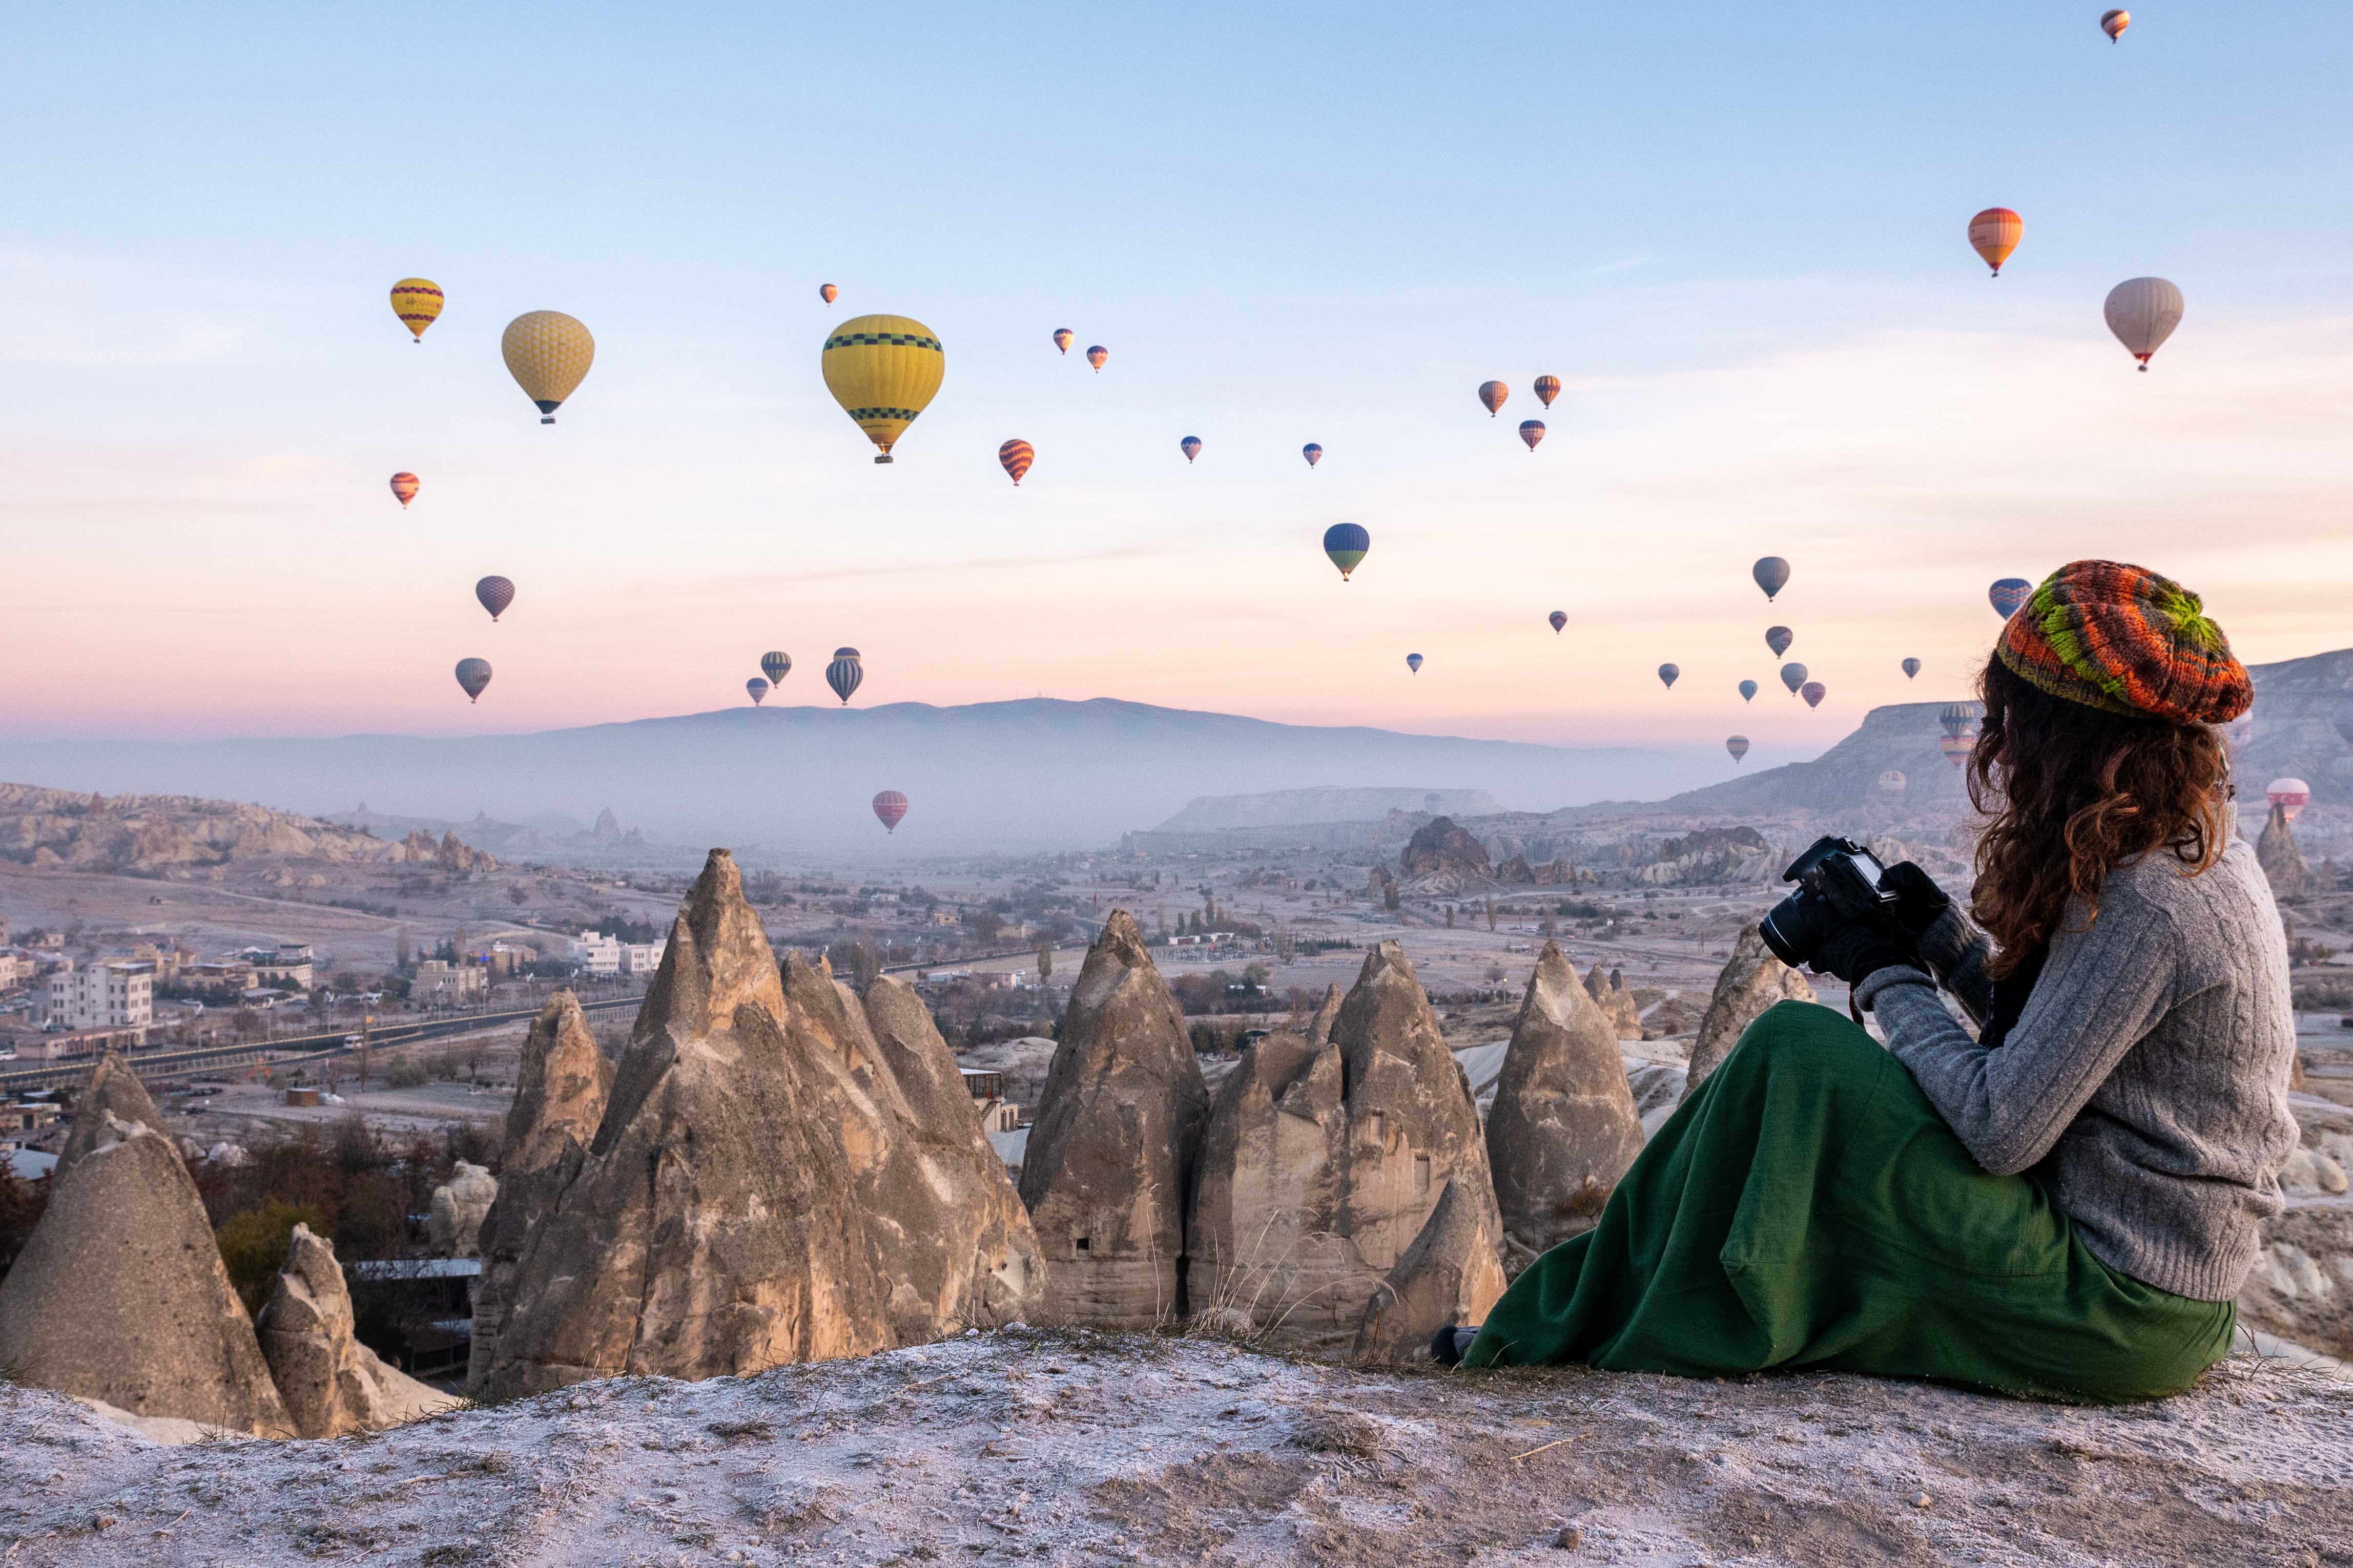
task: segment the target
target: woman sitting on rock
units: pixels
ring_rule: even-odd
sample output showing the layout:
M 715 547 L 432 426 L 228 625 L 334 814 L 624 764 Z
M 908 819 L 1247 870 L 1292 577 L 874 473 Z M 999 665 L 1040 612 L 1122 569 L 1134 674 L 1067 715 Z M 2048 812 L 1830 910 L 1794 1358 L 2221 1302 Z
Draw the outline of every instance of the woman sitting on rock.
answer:
M 2282 1201 L 2274 1176 L 2298 1136 L 2286 1100 L 2295 1036 L 2283 927 L 2253 853 L 2232 828 L 2227 753 L 2214 730 L 2250 706 L 2251 680 L 2193 594 L 2141 568 L 2089 560 L 2054 573 L 2009 622 L 1980 681 L 1985 715 L 1967 773 L 1971 799 L 1990 819 L 1978 843 L 1972 921 L 1915 865 L 1890 868 L 1902 901 L 1885 924 L 1849 923 L 1827 937 L 1810 966 L 1847 981 L 1886 1035 L 1886 1048 L 1834 1010 L 1786 1001 L 1765 1014 L 1654 1138 L 1611 1197 L 1596 1229 L 1546 1253 L 1514 1283 L 1468 1344 L 1441 1342 L 1473 1367 L 1581 1362 L 1609 1369 L 1714 1376 L 1797 1367 L 1936 1379 L 2017 1394 L 2105 1404 L 2183 1391 L 2232 1345 L 2237 1296 Z M 1941 985 L 1979 1026 L 1974 1040 L 1937 995 Z

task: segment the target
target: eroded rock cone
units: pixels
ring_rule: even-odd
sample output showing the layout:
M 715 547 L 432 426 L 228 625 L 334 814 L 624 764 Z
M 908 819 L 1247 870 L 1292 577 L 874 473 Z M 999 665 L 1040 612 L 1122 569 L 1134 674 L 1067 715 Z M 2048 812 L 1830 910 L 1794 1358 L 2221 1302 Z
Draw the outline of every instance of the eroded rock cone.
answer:
M 1770 1007 L 1784 1000 L 1813 1003 L 1816 994 L 1803 973 L 1782 963 L 1766 945 L 1757 926 L 1744 928 L 1717 981 L 1694 1044 L 1683 1099 L 1686 1099 L 1722 1064 L 1748 1026 Z
M 1025 1154 L 1020 1186 L 1046 1267 L 1038 1312 L 1044 1321 L 1137 1329 L 1182 1312 L 1183 1224 L 1192 1162 L 1208 1113 L 1208 1094 L 1177 1005 L 1154 964 L 1132 916 L 1115 910 L 1088 955 L 1072 991 Z
M 1354 1350 L 1360 1361 L 1405 1362 L 1421 1355 L 1440 1327 L 1480 1322 L 1505 1288 L 1505 1278 L 1497 1260 L 1498 1242 L 1493 1203 L 1466 1178 L 1450 1182 L 1419 1233 L 1366 1305 Z
M 563 1189 L 576 1176 L 603 1115 L 616 1069 L 597 1042 L 574 993 L 567 989 L 553 995 L 533 1023 L 522 1047 L 514 1101 L 508 1114 L 497 1194 L 479 1232 L 483 1271 L 475 1304 L 468 1386 L 478 1391 L 487 1374 L 512 1299 L 516 1268 L 527 1238 L 553 1212 Z
M 878 1274 L 866 1227 L 882 1221 L 861 1211 L 849 1138 L 871 1121 L 839 1062 L 787 1037 L 782 976 L 729 854 L 714 849 L 674 923 L 664 959 L 640 1012 L 588 1155 L 544 1222 L 523 1242 L 510 1310 L 482 1386 L 494 1398 L 625 1372 L 691 1378 L 748 1373 L 789 1362 L 870 1352 L 891 1345 L 891 1282 Z
M 60 1152 L 55 1173 L 60 1175 L 96 1147 L 106 1131 L 110 1116 L 127 1124 L 143 1125 L 168 1138 L 170 1134 L 164 1119 L 134 1071 L 120 1054 L 111 1051 L 104 1053 L 89 1076 L 75 1106 L 73 1125 Z
M 427 1226 L 429 1241 L 437 1254 L 452 1259 L 480 1257 L 480 1231 L 497 1196 L 498 1184 L 485 1166 L 457 1160 L 449 1182 L 437 1186 L 431 1194 Z
M 1611 1190 L 1642 1148 L 1643 1135 L 1612 1021 L 1602 1014 L 1555 943 L 1546 942 L 1530 979 L 1500 1073 L 1486 1125 L 1486 1142 L 1508 1255 L 1518 1266 L 1596 1224 Z
M 343 1272 L 330 1244 L 299 1223 L 292 1230 L 288 1260 L 257 1323 L 259 1344 L 295 1435 L 310 1440 L 385 1427 L 454 1405 L 456 1400 L 387 1365 L 354 1337 L 353 1315 Z
M 105 1116 L 90 1147 L 72 1167 L 58 1166 L 50 1204 L 0 1287 L 0 1352 L 14 1380 L 104 1403 L 135 1415 L 184 1418 L 256 1435 L 286 1436 L 291 1429 L 247 1313 L 229 1281 L 193 1179 L 169 1140 L 144 1126 Z
M 1329 1041 L 1332 1025 L 1336 1021 L 1345 996 L 1337 984 L 1328 985 L 1326 995 L 1308 1023 L 1305 1037 L 1310 1043 L 1320 1046 Z
M 2272 804 L 2256 844 L 2258 863 L 2276 898 L 2289 897 L 2307 891 L 2314 879 L 2302 856 L 2282 805 Z

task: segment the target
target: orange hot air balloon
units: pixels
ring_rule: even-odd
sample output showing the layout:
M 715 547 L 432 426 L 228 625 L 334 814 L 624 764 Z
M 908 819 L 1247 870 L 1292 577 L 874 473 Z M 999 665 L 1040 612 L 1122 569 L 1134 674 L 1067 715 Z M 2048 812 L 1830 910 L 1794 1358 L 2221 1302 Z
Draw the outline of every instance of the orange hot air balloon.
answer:
M 389 482 L 391 491 L 405 510 L 418 492 L 421 484 L 417 475 L 403 470 L 393 475 Z
M 1007 440 L 1000 446 L 998 456 L 1000 463 L 1017 488 L 1032 465 L 1035 455 L 1031 443 L 1016 438 Z
M 1979 212 L 1970 221 L 1968 231 L 1969 244 L 1990 267 L 1992 276 L 1999 277 L 2001 266 L 2015 249 L 2022 234 L 2022 220 L 2018 213 L 2005 207 L 1991 207 Z
M 1562 384 L 1557 377 L 1548 374 L 1538 375 L 1532 389 L 1547 409 L 1560 392 Z
M 1501 381 L 1491 380 L 1482 384 L 1478 390 L 1479 400 L 1489 411 L 1492 417 L 1495 416 L 1508 397 L 1508 386 Z
M 830 283 L 825 283 L 820 286 L 820 296 L 823 301 L 830 306 L 838 298 L 839 290 L 837 286 Z
M 1074 337 L 1073 331 L 1067 328 L 1054 330 L 1052 340 L 1061 353 L 1066 355 Z
M 2118 41 L 2123 32 L 2129 26 L 2131 20 L 2129 11 L 2120 8 L 2105 11 L 2099 21 L 2102 28 L 2112 43 Z

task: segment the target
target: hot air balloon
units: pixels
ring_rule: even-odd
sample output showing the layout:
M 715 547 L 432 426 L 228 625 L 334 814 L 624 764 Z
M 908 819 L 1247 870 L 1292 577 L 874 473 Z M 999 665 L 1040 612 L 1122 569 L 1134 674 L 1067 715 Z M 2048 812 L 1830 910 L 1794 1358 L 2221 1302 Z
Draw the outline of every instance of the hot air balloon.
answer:
M 2116 42 L 2131 23 L 2129 11 L 2120 8 L 2113 8 L 2104 13 L 2100 20 L 2100 26 L 2112 43 Z
M 1795 695 L 1807 679 L 1808 672 L 1805 665 L 1798 662 L 1790 662 L 1783 665 L 1779 672 L 1781 680 L 1791 694 Z
M 1793 643 L 1794 634 L 1790 628 L 1781 626 L 1775 626 L 1767 628 L 1764 637 L 1774 657 L 1780 658 Z
M 1479 401 L 1488 409 L 1492 417 L 1495 416 L 1508 397 L 1508 388 L 1504 382 L 1491 380 L 1482 384 L 1478 390 Z
M 553 424 L 554 412 L 574 392 L 591 368 L 595 349 L 594 339 L 582 322 L 562 312 L 537 310 L 518 317 L 509 323 L 501 337 L 501 353 L 511 374 L 541 412 L 543 424 Z
M 886 833 L 894 833 L 896 826 L 906 816 L 909 805 L 908 799 L 902 793 L 893 790 L 884 790 L 874 795 L 871 805 L 874 814 L 886 828 Z
M 419 479 L 413 473 L 403 471 L 392 475 L 389 483 L 391 491 L 405 510 L 418 492 L 420 486 Z
M 1202 442 L 1198 437 L 1187 436 L 1180 440 L 1180 447 L 1189 463 L 1195 459 L 1202 447 Z
M 1757 683 L 1752 679 L 1743 679 L 1737 684 L 1737 689 L 1745 702 L 1752 700 L 1759 689 Z
M 1941 709 L 1939 722 L 1945 735 L 1951 737 L 1964 736 L 1975 726 L 1978 712 L 1972 704 L 1961 703 L 1947 703 Z
M 1800 689 L 1800 693 L 1810 709 L 1819 708 L 1827 692 L 1826 686 L 1821 682 L 1809 680 Z
M 819 290 L 821 300 L 828 305 L 834 303 L 839 294 L 838 287 L 828 282 L 820 285 Z
M 838 648 L 827 669 L 825 679 L 845 706 L 863 679 L 861 658 L 858 649 L 849 646 Z
M 1548 615 L 1547 619 L 1548 623 L 1557 635 L 1562 631 L 1568 618 L 1564 611 L 1555 610 Z
M 2024 578 L 2010 577 L 1995 581 L 1989 587 L 1989 601 L 1995 612 L 2006 621 L 2022 606 L 2032 593 L 2032 584 Z
M 1417 674 L 1424 662 L 1423 656 L 1417 652 L 1408 654 L 1406 658 L 1407 666 L 1411 673 Z
M 1029 442 L 1015 437 L 1001 443 L 997 455 L 1001 465 L 1017 487 L 1033 464 L 1035 454 L 1034 449 Z
M 1069 328 L 1060 328 L 1055 330 L 1051 337 L 1060 353 L 1066 355 L 1071 343 L 1074 341 L 1074 333 Z
M 1891 796 L 1900 795 L 1906 790 L 1908 781 L 1905 774 L 1899 771 L 1891 769 L 1882 772 L 1877 777 L 1877 786 L 1882 794 Z
M 1303 446 L 1302 455 L 1311 468 L 1319 463 L 1324 450 L 1319 444 L 1312 442 Z
M 1728 737 L 1725 742 L 1725 748 L 1738 766 L 1750 749 L 1750 742 L 1747 737 L 1736 734 Z
M 2128 279 L 2111 289 L 2103 307 L 2107 325 L 2146 374 L 2151 357 L 2178 327 L 2184 311 L 2184 300 L 2178 287 L 2165 279 L 2147 277 Z
M 2266 795 L 2271 805 L 2277 810 L 2284 821 L 2292 823 L 2310 801 L 2311 788 L 2302 778 L 2284 776 L 2271 781 L 2266 786 Z
M 472 702 L 477 700 L 491 681 L 492 668 L 487 661 L 478 658 L 469 658 L 459 660 L 455 668 L 455 679 Z
M 765 654 L 760 660 L 760 667 L 770 682 L 778 686 L 792 668 L 792 661 L 788 654 L 781 650 L 774 650 Z
M 745 681 L 746 689 L 755 706 L 759 706 L 770 689 L 770 683 L 762 678 L 754 677 Z
M 1108 358 L 1108 349 L 1099 344 L 1091 346 L 1084 352 L 1087 360 L 1097 374 Z
M 2022 235 L 2022 218 L 2014 211 L 2005 207 L 1990 207 L 1977 214 L 1970 221 L 1968 231 L 1969 244 L 1990 267 L 1992 276 L 1999 277 L 2001 266 L 2015 249 Z
M 1947 734 L 1938 738 L 1939 752 L 1957 771 L 1965 767 L 1974 748 L 1974 740 L 1972 736 Z
M 1522 422 L 1519 427 L 1519 436 L 1532 452 L 1546 436 L 1546 427 L 1542 421 L 1532 419 Z
M 512 581 L 497 574 L 480 578 L 474 586 L 478 601 L 490 614 L 494 623 L 515 598 L 515 587 Z
M 1548 408 L 1560 392 L 1562 384 L 1556 376 L 1548 374 L 1539 375 L 1535 382 L 1533 389 L 1544 406 Z
M 1752 577 L 1770 602 L 1787 584 L 1790 575 L 1790 566 L 1785 559 L 1776 556 L 1767 556 L 1758 560 L 1752 565 Z
M 391 305 L 399 320 L 412 331 L 414 341 L 421 346 L 421 337 L 441 312 L 445 302 L 442 289 L 430 280 L 420 278 L 407 278 L 397 281 L 390 289 Z
M 1345 583 L 1369 551 L 1369 534 L 1363 527 L 1353 523 L 1336 523 L 1326 529 L 1323 538 L 1323 550 L 1339 570 Z
M 877 464 L 891 464 L 892 447 L 936 394 L 944 374 L 944 353 L 940 341 L 925 325 L 906 317 L 871 314 L 844 321 L 826 339 L 821 354 L 821 369 L 827 388 L 879 449 Z
M 1922 667 L 1921 661 L 1917 658 L 1908 657 L 1901 660 L 1901 668 L 1908 679 L 1915 678 Z
M 1680 675 L 1679 667 L 1672 663 L 1663 663 L 1658 668 L 1657 673 L 1663 685 L 1671 689 Z

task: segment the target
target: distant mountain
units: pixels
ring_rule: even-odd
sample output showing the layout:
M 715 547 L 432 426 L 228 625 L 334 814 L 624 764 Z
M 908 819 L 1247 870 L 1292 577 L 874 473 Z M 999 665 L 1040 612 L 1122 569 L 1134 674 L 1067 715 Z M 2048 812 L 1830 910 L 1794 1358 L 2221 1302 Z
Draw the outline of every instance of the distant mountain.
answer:
M 294 810 L 326 814 L 364 798 L 382 813 L 463 823 L 480 815 L 521 823 L 551 812 L 589 820 L 607 806 L 657 841 L 768 845 L 780 853 L 858 854 L 863 858 L 1111 846 L 1124 829 L 1169 816 L 1197 796 L 1325 787 L 1490 791 L 1504 807 L 1543 809 L 1609 797 L 1655 795 L 1704 775 L 1697 757 L 1620 748 L 1582 750 L 1349 728 L 1298 726 L 1114 700 L 1033 700 L 956 707 L 898 704 L 868 709 L 767 706 L 527 734 L 447 739 L 378 736 L 173 743 L 143 742 L 0 742 L 0 773 L 79 789 L 167 790 L 260 799 Z M 869 806 L 882 789 L 904 791 L 913 806 L 893 837 L 885 838 Z
M 1190 833 L 1332 823 L 1378 821 L 1393 811 L 1472 816 L 1496 814 L 1505 808 L 1485 789 L 1347 788 L 1328 786 L 1245 795 L 1198 797 L 1155 829 L 1164 833 Z

